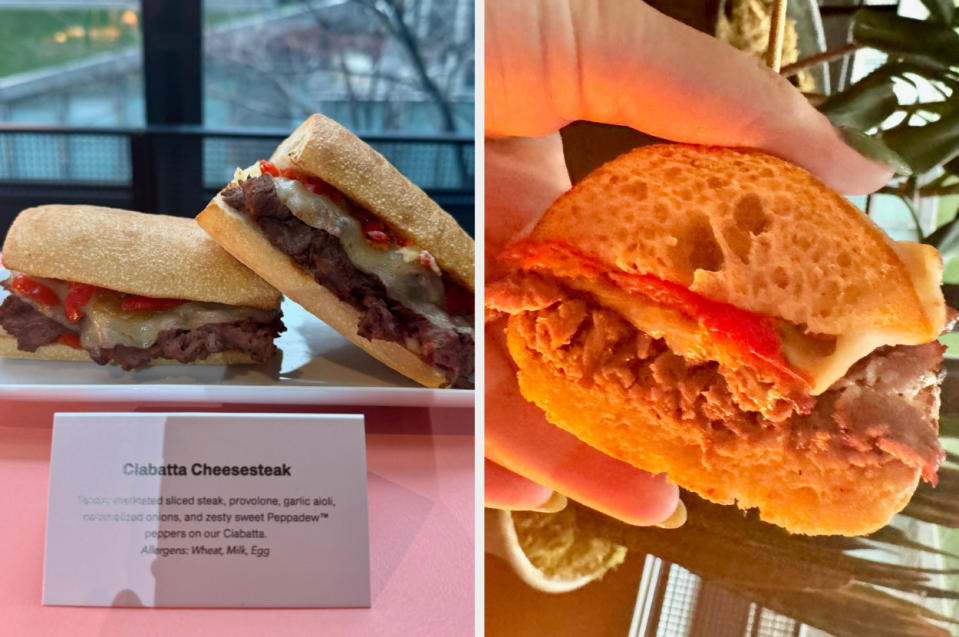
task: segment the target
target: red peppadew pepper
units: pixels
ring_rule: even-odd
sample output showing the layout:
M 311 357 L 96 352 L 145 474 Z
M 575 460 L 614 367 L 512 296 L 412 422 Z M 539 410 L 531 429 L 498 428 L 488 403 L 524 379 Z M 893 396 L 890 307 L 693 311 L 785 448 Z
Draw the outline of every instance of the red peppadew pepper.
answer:
M 570 245 L 560 241 L 530 242 L 517 243 L 502 252 L 501 258 L 527 269 L 548 269 L 558 276 L 581 277 L 594 279 L 606 277 L 620 287 L 632 293 L 644 295 L 656 302 L 676 309 L 688 316 L 698 320 L 713 338 L 775 375 L 808 388 L 809 379 L 788 364 L 783 355 L 781 338 L 771 317 L 757 315 L 729 304 L 708 299 L 678 284 L 663 280 L 651 275 L 614 271 L 597 259 L 581 253 Z
M 343 197 L 341 192 L 320 178 L 303 173 L 293 168 L 289 168 L 279 169 L 276 165 L 269 161 L 261 159 L 258 163 L 261 173 L 270 175 L 274 177 L 284 177 L 289 179 L 293 179 L 300 182 L 306 190 L 312 193 L 326 196 L 337 202 L 342 201 Z
M 265 160 L 260 160 L 258 163 L 261 173 L 268 174 L 274 177 L 279 177 L 280 173 L 276 166 L 272 162 Z
M 54 290 L 47 286 L 34 280 L 23 274 L 18 274 L 13 277 L 11 284 L 11 288 L 29 298 L 42 305 L 49 306 L 54 306 L 59 304 L 60 300 Z
M 382 223 L 376 220 L 372 219 L 362 223 L 362 231 L 374 246 L 381 249 L 385 249 L 389 247 L 390 243 L 390 237 L 387 233 Z
M 435 259 L 429 252 L 425 250 L 421 250 L 419 256 L 419 263 L 424 267 L 430 270 L 435 273 L 439 273 L 439 269 Z
M 281 169 L 271 162 L 266 160 L 259 160 L 258 164 L 261 172 L 276 177 L 282 177 L 298 181 L 309 192 L 327 197 L 338 203 L 342 202 L 346 199 L 339 190 L 319 177 L 308 175 L 294 168 L 285 168 Z M 390 245 L 403 246 L 411 245 L 411 241 L 402 237 L 395 236 L 377 219 L 364 210 L 349 206 L 351 214 L 361 223 L 364 234 L 374 247 L 381 249 L 387 249 Z
M 293 168 L 285 168 L 280 171 L 281 176 L 299 181 L 307 191 L 316 194 L 326 196 L 338 203 L 343 200 L 343 196 L 340 191 L 320 178 L 305 174 Z
M 161 311 L 175 308 L 187 301 L 174 299 L 161 299 L 139 296 L 126 296 L 121 303 L 121 309 L 128 312 L 141 311 Z
M 63 334 L 58 337 L 56 342 L 59 344 L 65 345 L 75 349 L 82 349 L 78 335 L 70 334 Z
M 71 282 L 69 291 L 64 300 L 64 308 L 66 316 L 71 322 L 78 322 L 82 317 L 81 308 L 88 303 L 98 287 L 93 285 Z

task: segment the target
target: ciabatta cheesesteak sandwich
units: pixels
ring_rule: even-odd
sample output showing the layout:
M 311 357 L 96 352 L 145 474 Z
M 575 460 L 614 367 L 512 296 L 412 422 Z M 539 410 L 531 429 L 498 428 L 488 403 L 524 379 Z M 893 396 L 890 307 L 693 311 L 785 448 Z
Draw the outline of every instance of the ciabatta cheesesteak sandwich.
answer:
M 320 115 L 313 115 L 279 146 L 273 156 L 235 174 L 235 179 L 215 197 L 196 220 L 221 246 L 285 294 L 379 360 L 425 386 L 469 386 L 474 364 L 473 307 L 474 242 L 454 219 L 400 173 L 387 160 L 341 125 Z
M 48 205 L 24 210 L 14 221 L 3 244 L 2 262 L 11 274 L 1 285 L 9 291 L 0 308 L 0 356 L 115 363 L 127 370 L 156 362 L 203 363 L 264 363 L 275 354 L 274 339 L 283 329 L 279 307 L 282 295 L 212 241 L 191 219 L 84 205 Z
M 948 321 L 940 286 L 942 263 L 934 247 L 890 239 L 867 216 L 801 169 L 761 152 L 660 144 L 634 150 L 597 169 L 553 204 L 529 235 L 501 254 L 510 274 L 486 288 L 486 305 L 493 318 L 507 314 L 507 341 L 523 396 L 543 409 L 548 419 L 603 452 L 668 479 L 713 501 L 759 509 L 762 518 L 797 533 L 856 535 L 879 529 L 906 504 L 921 478 L 933 483 L 944 454 L 938 442 L 939 372 L 943 349 L 936 340 Z

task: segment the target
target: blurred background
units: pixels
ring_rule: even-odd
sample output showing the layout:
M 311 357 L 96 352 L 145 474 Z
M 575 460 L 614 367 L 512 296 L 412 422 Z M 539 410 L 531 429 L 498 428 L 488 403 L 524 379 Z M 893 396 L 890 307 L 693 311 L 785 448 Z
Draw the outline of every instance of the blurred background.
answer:
M 92 203 L 193 217 L 232 176 L 234 168 L 268 157 L 277 143 L 313 111 L 331 116 L 364 138 L 472 231 L 474 195 L 474 0 L 81 0 L 0 0 L 0 235 L 22 208 L 41 203 Z

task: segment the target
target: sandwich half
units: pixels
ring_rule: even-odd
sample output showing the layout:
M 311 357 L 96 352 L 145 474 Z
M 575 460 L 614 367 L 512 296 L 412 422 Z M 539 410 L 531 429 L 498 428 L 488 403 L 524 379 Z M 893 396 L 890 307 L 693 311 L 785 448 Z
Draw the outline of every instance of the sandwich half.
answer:
M 762 518 L 797 533 L 857 535 L 878 529 L 906 504 L 921 478 L 934 483 L 944 454 L 938 443 L 939 371 L 943 348 L 935 341 L 946 325 L 947 311 L 940 288 L 942 260 L 933 247 L 889 239 L 868 217 L 803 170 L 761 152 L 659 144 L 637 149 L 597 169 L 554 203 L 529 236 L 501 255 L 511 273 L 487 287 L 486 302 L 494 316 L 507 315 L 507 340 L 524 397 L 541 407 L 550 421 L 607 454 L 654 473 L 666 473 L 672 481 L 715 502 L 758 508 Z
M 282 329 L 279 292 L 224 251 L 190 219 L 84 205 L 48 205 L 25 210 L 18 215 L 5 238 L 1 260 L 11 275 L 1 284 L 9 292 L 0 308 L 0 356 L 115 363 L 127 370 L 154 363 L 264 363 L 275 354 L 274 339 Z
M 379 360 L 425 386 L 469 387 L 474 365 L 473 298 L 474 242 L 455 220 L 398 171 L 386 159 L 338 123 L 320 115 L 313 115 L 279 146 L 269 161 L 260 161 L 237 174 L 197 218 L 199 225 L 230 253 L 292 299 Z

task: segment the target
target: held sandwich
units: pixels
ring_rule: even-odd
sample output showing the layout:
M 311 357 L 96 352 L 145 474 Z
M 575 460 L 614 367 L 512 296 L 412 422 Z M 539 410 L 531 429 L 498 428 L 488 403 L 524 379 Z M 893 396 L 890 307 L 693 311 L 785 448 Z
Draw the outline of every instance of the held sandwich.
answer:
M 280 294 L 212 241 L 191 219 L 91 206 L 48 205 L 24 210 L 13 222 L 2 248 L 2 262 L 11 274 L 1 285 L 10 292 L 0 307 L 0 356 L 115 363 L 127 370 L 155 362 L 206 363 L 264 363 L 275 354 L 274 338 L 284 329 L 279 311 Z
M 659 144 L 635 150 L 597 169 L 554 203 L 529 236 L 502 254 L 510 273 L 487 288 L 486 303 L 493 316 L 508 314 L 506 337 L 523 396 L 543 409 L 549 420 L 607 454 L 654 473 L 666 473 L 670 480 L 715 502 L 758 508 L 762 518 L 797 533 L 857 535 L 878 529 L 906 504 L 921 478 L 933 483 L 944 454 L 938 442 L 939 372 L 943 348 L 935 341 L 948 322 L 941 287 L 941 258 L 933 247 L 889 238 L 860 211 L 799 168 L 759 152 Z
M 221 246 L 285 294 L 385 364 L 426 386 L 469 386 L 474 364 L 473 307 L 474 242 L 454 219 L 400 173 L 386 159 L 339 124 L 320 115 L 313 115 L 279 146 L 271 158 L 236 173 L 234 180 L 215 197 L 196 220 Z

